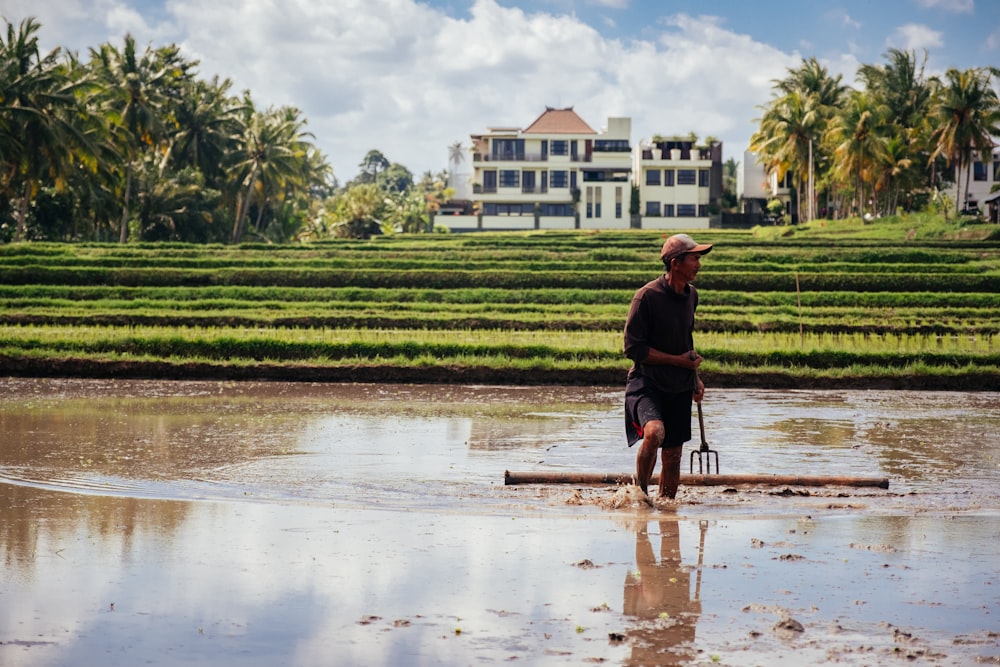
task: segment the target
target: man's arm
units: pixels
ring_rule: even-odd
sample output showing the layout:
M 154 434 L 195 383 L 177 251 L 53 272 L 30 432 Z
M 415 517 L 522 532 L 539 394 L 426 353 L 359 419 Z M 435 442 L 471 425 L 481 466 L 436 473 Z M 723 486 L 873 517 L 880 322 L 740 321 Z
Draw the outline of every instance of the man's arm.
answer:
M 650 347 L 642 363 L 657 365 L 670 365 L 690 369 L 697 370 L 703 359 L 696 351 L 692 350 L 682 354 L 669 354 Z

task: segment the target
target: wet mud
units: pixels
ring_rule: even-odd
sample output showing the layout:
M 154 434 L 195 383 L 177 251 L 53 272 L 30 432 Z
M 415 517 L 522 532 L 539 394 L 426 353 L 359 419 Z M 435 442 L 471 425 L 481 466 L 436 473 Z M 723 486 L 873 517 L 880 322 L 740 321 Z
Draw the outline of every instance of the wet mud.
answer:
M 633 454 L 625 445 L 618 388 L 143 381 L 0 378 L 0 550 L 6 582 L 0 591 L 0 665 L 261 664 L 440 664 L 885 664 L 1000 664 L 996 545 L 1000 532 L 1000 394 L 977 392 L 718 390 L 705 397 L 706 434 L 725 473 L 886 476 L 889 489 L 790 486 L 682 487 L 676 501 L 645 496 L 633 485 L 503 485 L 505 470 L 629 472 Z

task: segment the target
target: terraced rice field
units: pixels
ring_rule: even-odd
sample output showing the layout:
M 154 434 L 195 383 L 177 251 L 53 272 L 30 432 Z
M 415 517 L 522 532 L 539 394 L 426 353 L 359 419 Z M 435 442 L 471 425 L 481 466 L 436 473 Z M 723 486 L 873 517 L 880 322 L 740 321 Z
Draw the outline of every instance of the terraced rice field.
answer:
M 20 244 L 0 247 L 0 373 L 8 375 L 268 379 L 328 381 L 477 382 L 535 384 L 620 384 L 630 363 L 621 355 L 621 331 L 633 291 L 663 270 L 657 255 L 663 232 L 558 232 L 393 236 L 289 246 L 102 245 Z M 910 241 L 894 244 L 856 238 L 797 238 L 766 240 L 749 231 L 711 230 L 697 233 L 698 240 L 716 243 L 697 280 L 701 296 L 696 344 L 706 360 L 701 368 L 707 384 L 717 386 L 933 388 L 999 389 L 1000 380 L 1000 243 L 993 241 Z

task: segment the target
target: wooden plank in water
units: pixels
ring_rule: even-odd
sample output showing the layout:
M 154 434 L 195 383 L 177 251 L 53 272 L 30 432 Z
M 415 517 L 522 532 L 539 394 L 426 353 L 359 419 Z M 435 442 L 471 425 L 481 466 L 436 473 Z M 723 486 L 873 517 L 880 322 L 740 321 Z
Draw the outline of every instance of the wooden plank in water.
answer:
M 778 474 L 682 474 L 680 480 L 681 485 L 694 486 L 740 486 L 753 485 L 776 486 L 784 485 L 817 487 L 827 486 L 866 487 L 890 488 L 888 478 L 874 477 L 806 475 Z M 633 473 L 542 472 L 514 472 L 507 470 L 505 474 L 505 485 L 532 484 L 632 484 Z M 654 474 L 649 485 L 658 484 L 658 474 Z

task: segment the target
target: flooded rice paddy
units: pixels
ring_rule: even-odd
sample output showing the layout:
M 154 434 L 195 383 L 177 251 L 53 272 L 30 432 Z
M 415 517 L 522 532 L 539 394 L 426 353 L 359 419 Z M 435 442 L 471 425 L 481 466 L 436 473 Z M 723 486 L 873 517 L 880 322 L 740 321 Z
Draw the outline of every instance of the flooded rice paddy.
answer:
M 1000 395 L 993 393 L 711 390 L 704 403 L 706 432 L 725 472 L 887 477 L 890 488 L 682 487 L 677 502 L 643 503 L 632 486 L 504 485 L 504 471 L 629 472 L 635 455 L 623 443 L 620 388 L 444 386 L 0 379 L 0 665 L 581 665 L 1000 664 Z

